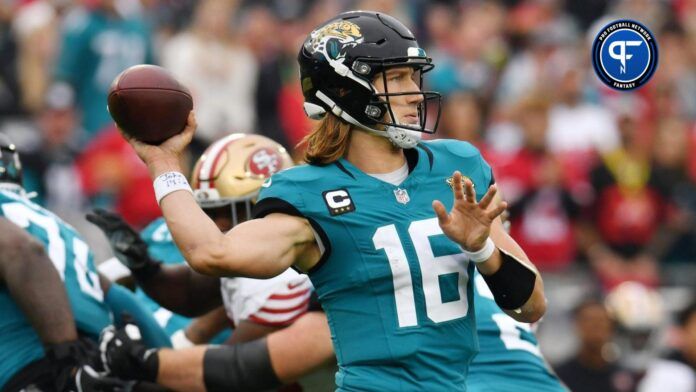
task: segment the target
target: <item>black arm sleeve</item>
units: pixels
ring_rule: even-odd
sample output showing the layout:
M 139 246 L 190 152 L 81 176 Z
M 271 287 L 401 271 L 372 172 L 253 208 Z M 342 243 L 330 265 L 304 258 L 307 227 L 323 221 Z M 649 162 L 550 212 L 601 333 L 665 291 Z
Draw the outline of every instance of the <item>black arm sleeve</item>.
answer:
M 209 392 L 230 392 L 245 391 L 250 392 L 276 389 L 282 385 L 277 376 L 272 366 L 266 338 L 228 346 L 221 346 L 209 348 L 204 355 L 204 381 L 206 388 Z
M 502 265 L 493 275 L 482 275 L 493 295 L 495 301 L 501 309 L 508 310 L 516 310 L 523 306 L 529 299 L 533 293 L 536 280 L 536 273 L 528 267 L 511 255 L 499 249 L 502 259 Z

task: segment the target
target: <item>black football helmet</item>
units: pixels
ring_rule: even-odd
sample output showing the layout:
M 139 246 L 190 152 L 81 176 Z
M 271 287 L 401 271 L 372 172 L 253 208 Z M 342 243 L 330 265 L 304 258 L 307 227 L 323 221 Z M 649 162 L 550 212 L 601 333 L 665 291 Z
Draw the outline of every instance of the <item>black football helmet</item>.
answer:
M 14 188 L 12 189 L 22 188 L 22 168 L 18 153 L 15 146 L 6 135 L 0 133 L 0 187 L 5 188 Z
M 298 57 L 305 112 L 310 118 L 319 119 L 329 112 L 362 129 L 387 137 L 395 144 L 403 148 L 413 148 L 420 138 L 420 132 L 434 133 L 439 123 L 441 96 L 438 92 L 424 91 L 390 93 L 385 86 L 375 86 L 372 81 L 380 73 L 386 78 L 385 71 L 390 68 L 407 66 L 415 68 L 415 77 L 422 90 L 422 75 L 433 68 L 432 61 L 418 44 L 411 31 L 396 19 L 386 14 L 367 11 L 351 11 L 339 15 L 311 32 L 300 50 Z M 419 125 L 400 124 L 393 114 L 390 103 L 390 96 L 419 95 L 423 97 L 418 109 Z M 436 104 L 437 117 L 432 129 L 426 129 L 428 106 L 431 102 Z M 384 125 L 384 130 L 375 129 L 378 124 Z

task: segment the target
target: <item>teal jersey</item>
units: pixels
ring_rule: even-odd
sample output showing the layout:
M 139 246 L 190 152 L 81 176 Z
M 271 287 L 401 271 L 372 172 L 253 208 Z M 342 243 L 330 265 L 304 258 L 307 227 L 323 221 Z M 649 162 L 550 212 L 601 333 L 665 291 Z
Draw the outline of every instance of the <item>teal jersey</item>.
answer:
M 83 335 L 98 340 L 101 330 L 112 323 L 112 315 L 103 300 L 104 297 L 96 270 L 92 254 L 88 246 L 75 230 L 52 213 L 16 193 L 0 190 L 0 215 L 21 227 L 43 244 L 49 257 L 64 283 L 78 331 Z M 0 285 L 0 353 L 0 388 L 8 381 L 11 376 L 31 362 L 40 358 L 44 355 L 42 344 L 29 322 L 10 296 L 6 288 Z
M 141 238 L 148 244 L 148 252 L 151 258 L 158 260 L 168 265 L 184 264 L 186 261 L 174 242 L 164 218 L 158 218 L 141 231 Z M 136 295 L 139 299 L 153 314 L 158 323 L 170 337 L 178 331 L 188 326 L 192 319 L 172 312 L 162 307 L 138 287 L 136 290 Z M 210 343 L 221 344 L 230 336 L 230 331 L 226 330 L 217 335 Z
M 395 186 L 370 176 L 343 159 L 325 166 L 306 165 L 287 169 L 274 175 L 263 184 L 254 212 L 257 217 L 278 212 L 306 217 L 317 234 L 324 252 L 318 264 L 308 273 L 328 319 L 339 368 L 335 381 L 339 391 L 466 391 L 465 380 L 470 361 L 478 350 L 471 278 L 474 268 L 457 245 L 443 234 L 431 205 L 434 199 L 440 200 L 449 210 L 453 203 L 453 193 L 447 181 L 457 169 L 474 182 L 478 198 L 482 197 L 492 180 L 491 170 L 476 148 L 465 142 L 440 140 L 422 143 L 417 148 L 405 150 L 411 173 L 401 185 Z
M 55 70 L 55 78 L 68 83 L 75 89 L 77 104 L 81 107 L 82 119 L 81 123 L 90 136 L 112 123 L 106 104 L 109 87 L 117 75 L 129 66 L 153 62 L 153 52 L 150 29 L 144 20 L 134 15 L 123 18 L 96 10 L 92 11 L 77 7 L 70 11 L 64 20 L 61 35 L 61 48 Z
M 470 366 L 466 389 L 470 392 L 506 392 L 510 391 L 529 392 L 563 392 L 567 390 L 551 370 L 541 354 L 537 340 L 529 324 L 517 322 L 502 311 L 497 305 L 490 290 L 481 275 L 476 271 L 474 280 L 475 288 L 476 318 L 480 349 Z

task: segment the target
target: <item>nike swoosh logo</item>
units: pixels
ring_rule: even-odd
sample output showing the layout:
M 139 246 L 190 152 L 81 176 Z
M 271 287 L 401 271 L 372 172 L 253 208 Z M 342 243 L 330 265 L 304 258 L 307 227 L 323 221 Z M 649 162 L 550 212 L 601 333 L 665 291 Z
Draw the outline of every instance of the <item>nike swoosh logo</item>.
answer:
M 304 285 L 305 282 L 301 282 L 296 284 L 288 283 L 287 287 L 291 290 L 292 290 L 303 285 Z

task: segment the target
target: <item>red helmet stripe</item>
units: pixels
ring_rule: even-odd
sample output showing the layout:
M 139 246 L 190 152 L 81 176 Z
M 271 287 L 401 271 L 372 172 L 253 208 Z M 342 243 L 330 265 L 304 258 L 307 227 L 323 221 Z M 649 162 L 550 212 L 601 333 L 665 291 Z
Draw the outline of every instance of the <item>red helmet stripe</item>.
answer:
M 198 174 L 199 186 L 200 188 L 202 180 L 208 181 L 208 185 L 210 188 L 214 188 L 214 175 L 221 156 L 223 155 L 222 152 L 226 150 L 229 145 L 242 138 L 240 134 L 233 134 L 212 144 L 205 152 L 204 155 L 212 154 L 206 157 L 206 161 L 201 164 Z M 212 164 L 207 163 L 212 159 Z

